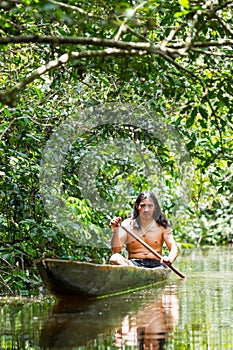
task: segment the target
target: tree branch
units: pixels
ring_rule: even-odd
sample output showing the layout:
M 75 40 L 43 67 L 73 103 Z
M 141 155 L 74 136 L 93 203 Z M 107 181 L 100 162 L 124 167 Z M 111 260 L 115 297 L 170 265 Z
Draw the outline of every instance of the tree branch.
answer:
M 128 22 L 129 18 L 129 17 L 133 17 L 137 11 L 139 9 L 144 7 L 144 5 L 148 2 L 146 1 L 143 2 L 138 5 L 133 9 L 129 10 L 132 12 L 130 12 L 130 16 L 126 17 L 125 18 L 121 24 L 117 33 L 115 37 L 114 38 L 115 41 L 118 41 L 121 35 L 121 33 L 125 31 L 126 29 L 126 23 Z
M 0 38 L 0 44 L 4 42 L 13 42 L 17 43 L 22 42 L 35 42 L 36 40 L 43 43 L 52 41 L 62 43 L 70 43 L 72 42 L 106 46 L 113 46 L 116 48 L 109 48 L 102 50 L 89 50 L 81 52 L 72 52 L 64 54 L 57 59 L 51 61 L 35 70 L 34 72 L 18 83 L 10 90 L 6 92 L 1 90 L 0 95 L 0 102 L 14 108 L 16 104 L 16 97 L 19 91 L 22 91 L 27 85 L 48 72 L 65 64 L 71 60 L 75 59 L 99 57 L 114 56 L 133 56 L 138 55 L 138 56 L 150 54 L 158 54 L 174 65 L 179 69 L 185 70 L 188 74 L 193 75 L 191 72 L 180 65 L 172 58 L 174 55 L 179 56 L 185 54 L 180 46 L 176 44 L 168 47 L 164 43 L 160 46 L 149 42 L 143 43 L 118 41 L 95 38 L 71 37 L 52 37 L 50 36 L 46 37 L 30 36 L 28 37 L 16 37 Z M 233 46 L 233 40 L 227 39 L 223 39 L 218 41 L 200 42 L 193 43 L 193 48 L 199 48 L 215 46 L 215 47 L 222 46 Z M 175 34 L 174 31 L 171 36 Z
M 7 105 L 11 107 L 15 107 L 16 103 L 17 94 L 21 91 L 30 83 L 37 79 L 41 76 L 52 70 L 61 66 L 74 59 L 89 58 L 97 57 L 118 56 L 136 56 L 134 55 L 140 56 L 148 54 L 148 51 L 128 50 L 123 50 L 117 49 L 110 48 L 103 50 L 92 50 L 81 52 L 72 52 L 64 54 L 57 59 L 51 61 L 35 70 L 35 71 L 20 82 L 15 85 L 12 89 L 6 92 L 1 90 L 0 95 L 0 102 Z
M 169 43 L 173 40 L 174 40 L 174 38 L 179 31 L 185 24 L 186 23 L 182 23 L 182 24 L 172 29 L 169 34 L 162 42 L 161 47 L 162 51 L 165 51 L 166 50 Z
M 220 23 L 224 29 L 226 33 L 227 34 L 232 37 L 233 37 L 233 32 L 229 26 L 216 14 L 215 15 L 214 17 L 217 19 L 218 23 Z
M 218 52 L 203 50 L 194 48 L 193 51 L 194 52 L 200 53 L 205 55 L 209 55 L 223 57 L 233 58 L 233 54 L 228 54 L 224 52 Z
M 185 43 L 173 43 L 167 46 L 167 44 L 171 39 L 175 33 L 173 30 L 171 34 L 165 41 L 166 45 L 157 45 L 151 42 L 132 42 L 118 41 L 109 39 L 105 39 L 93 37 L 73 37 L 63 36 L 59 37 L 53 36 L 39 36 L 35 35 L 29 36 L 16 36 L 0 37 L 0 45 L 22 43 L 32 43 L 51 44 L 64 45 L 66 44 L 75 45 L 79 44 L 84 45 L 89 45 L 106 47 L 123 49 L 128 50 L 146 50 L 151 53 L 159 53 L 160 51 L 164 51 L 163 47 L 167 47 L 168 52 L 170 49 L 176 50 L 181 49 L 185 49 Z M 215 40 L 203 42 L 197 41 L 192 44 L 193 47 L 228 46 L 233 46 L 233 39 L 218 39 L 220 40 Z
M 89 18 L 93 18 L 102 20 L 104 19 L 100 16 L 94 15 L 93 13 L 89 12 L 86 11 L 77 6 L 72 5 L 61 2 L 60 2 L 53 0 L 49 0 L 49 2 L 54 4 L 60 7 L 66 8 L 79 13 L 82 15 L 88 16 Z
M 26 36 L 18 36 L 0 37 L 0 45 L 27 43 L 32 43 L 60 45 L 80 45 L 85 47 L 81 52 L 72 51 L 64 54 L 57 59 L 51 61 L 35 70 L 21 81 L 15 84 L 13 88 L 7 91 L 0 91 L 0 102 L 14 108 L 16 104 L 17 94 L 25 88 L 26 86 L 51 70 L 56 69 L 74 59 L 114 56 L 136 56 L 154 54 L 159 55 L 178 69 L 184 71 L 196 80 L 197 76 L 177 62 L 174 58 L 188 55 L 192 51 L 215 55 L 231 57 L 230 53 L 224 53 L 223 50 L 216 50 L 217 52 L 206 51 L 201 49 L 210 47 L 221 48 L 229 48 L 233 46 L 233 39 L 227 39 L 225 38 L 217 40 L 201 41 L 196 41 L 198 34 L 203 23 L 197 29 L 199 16 L 204 13 L 207 17 L 205 23 L 211 19 L 215 18 L 219 20 L 219 17 L 215 14 L 218 10 L 230 5 L 233 1 L 229 1 L 214 8 L 212 1 L 209 1 L 201 7 L 204 9 L 196 12 L 190 24 L 187 36 L 185 41 L 177 42 L 173 42 L 175 37 L 180 30 L 187 23 L 185 22 L 177 27 L 172 28 L 169 35 L 160 43 L 156 44 L 138 34 L 139 42 L 127 42 L 122 40 L 118 40 L 121 35 L 123 30 L 128 30 L 132 32 L 136 35 L 137 33 L 126 24 L 128 17 L 122 22 L 114 39 L 107 39 L 95 37 L 91 37 L 47 36 L 32 35 Z M 81 14 L 93 18 L 93 14 L 85 11 L 76 6 L 58 2 L 55 0 L 50 0 L 51 3 L 77 11 Z M 228 28 L 226 23 L 220 20 L 219 23 L 224 29 L 227 34 L 232 36 L 232 31 Z M 130 17 L 134 15 L 137 10 L 145 5 L 146 0 L 131 10 Z M 87 45 L 93 48 L 90 50 L 85 50 Z M 205 13 L 208 9 L 209 13 Z
M 198 41 L 193 43 L 192 46 L 196 48 L 199 47 L 201 48 L 206 47 L 216 47 L 233 46 L 233 40 L 229 39 L 220 39 L 218 40 L 202 41 Z M 169 51 L 170 49 L 175 50 L 182 49 L 183 47 L 184 46 L 179 43 L 172 43 L 168 48 Z
M 148 50 L 153 47 L 153 49 L 159 49 L 159 45 L 155 45 L 151 42 L 147 43 L 143 42 L 132 42 L 118 41 L 110 39 L 106 39 L 94 37 L 80 37 L 58 36 L 60 37 L 54 36 L 48 36 L 31 35 L 27 36 L 16 36 L 0 37 L 0 45 L 10 44 L 25 43 L 35 43 L 48 44 L 67 45 L 65 44 L 75 45 L 79 44 L 84 45 L 89 45 L 107 47 L 111 47 L 130 50 L 130 49 L 141 50 Z
M 225 2 L 227 3 L 222 3 L 217 6 L 214 6 L 214 1 L 210 0 L 208 0 L 203 6 L 202 4 L 203 10 L 204 10 L 208 9 L 209 6 L 209 13 L 208 12 L 206 13 L 207 17 L 207 20 L 201 23 L 201 24 L 197 30 L 197 31 L 193 40 L 195 42 L 201 30 L 205 25 L 205 24 L 213 18 L 215 17 L 216 13 L 217 12 L 227 7 L 231 7 L 233 2 L 232 0 Z

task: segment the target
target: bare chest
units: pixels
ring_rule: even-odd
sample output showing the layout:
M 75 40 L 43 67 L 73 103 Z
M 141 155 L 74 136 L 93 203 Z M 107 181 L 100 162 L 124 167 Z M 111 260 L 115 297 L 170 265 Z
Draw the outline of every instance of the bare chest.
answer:
M 139 230 L 133 229 L 134 233 L 138 236 L 146 243 L 152 247 L 153 249 L 158 250 L 160 251 L 164 241 L 163 235 L 163 231 L 155 222 L 155 225 L 151 225 L 151 227 L 143 228 Z M 131 237 L 128 237 L 128 241 L 127 244 L 129 249 L 132 250 L 141 250 L 142 248 L 142 244 L 135 239 Z

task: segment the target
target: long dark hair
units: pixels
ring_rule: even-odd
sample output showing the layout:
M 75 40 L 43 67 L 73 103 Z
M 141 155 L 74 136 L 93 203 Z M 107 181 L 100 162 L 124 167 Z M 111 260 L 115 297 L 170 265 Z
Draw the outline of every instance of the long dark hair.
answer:
M 160 225 L 166 228 L 170 225 L 169 224 L 168 221 L 164 215 L 161 210 L 161 208 L 156 197 L 153 192 L 149 191 L 144 191 L 139 194 L 136 200 L 133 208 L 133 212 L 131 217 L 135 220 L 135 227 L 139 228 L 140 230 L 141 226 L 139 216 L 139 205 L 143 199 L 150 199 L 154 202 L 155 206 L 155 209 L 153 215 L 154 220 Z

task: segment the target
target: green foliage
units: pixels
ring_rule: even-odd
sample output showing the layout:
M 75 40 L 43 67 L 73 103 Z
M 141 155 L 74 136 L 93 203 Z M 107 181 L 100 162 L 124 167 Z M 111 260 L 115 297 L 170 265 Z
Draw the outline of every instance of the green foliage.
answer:
M 129 216 L 137 192 L 152 188 L 156 190 L 165 213 L 173 224 L 176 241 L 181 245 L 196 244 L 227 244 L 232 242 L 231 224 L 232 196 L 232 119 L 233 106 L 231 33 L 230 29 L 231 13 L 225 1 L 216 1 L 210 4 L 203 2 L 150 0 L 142 3 L 111 1 L 104 5 L 95 1 L 76 2 L 34 1 L 27 0 L 22 2 L 6 1 L 0 5 L 0 87 L 0 138 L 0 206 L 1 258 L 4 262 L 2 270 L 1 291 L 6 292 L 37 288 L 39 282 L 33 263 L 44 254 L 55 256 L 72 256 L 81 260 L 100 262 L 107 261 L 112 251 L 105 246 L 95 249 L 91 246 L 85 247 L 79 242 L 80 230 L 74 229 L 76 240 L 65 234 L 48 215 L 41 195 L 39 173 L 41 169 L 41 159 L 47 142 L 62 123 L 82 110 L 112 102 L 139 106 L 150 113 L 149 121 L 162 120 L 164 130 L 155 135 L 142 128 L 129 128 L 124 125 L 107 125 L 89 130 L 71 145 L 66 155 L 62 175 L 62 200 L 69 215 L 86 225 L 81 234 L 88 235 L 88 227 L 94 224 L 93 239 L 106 243 L 110 240 L 109 220 L 114 215 Z M 104 49 L 119 48 L 101 43 L 97 44 L 93 38 L 136 44 L 150 44 L 159 51 L 134 54 L 132 49 L 120 56 L 102 54 Z M 91 201 L 83 197 L 84 184 L 80 180 L 80 170 L 94 170 L 96 175 L 92 184 L 101 200 L 101 207 L 91 205 Z M 71 52 L 82 53 L 83 57 L 76 56 L 64 63 L 56 66 L 55 61 L 63 55 Z M 131 145 L 117 156 L 116 140 Z M 33 78 L 33 72 L 44 65 L 51 68 Z M 89 152 L 95 160 L 94 164 L 83 161 Z M 76 38 L 90 39 L 90 43 L 83 43 Z M 139 151 L 132 156 L 131 144 Z M 19 36 L 27 39 L 18 42 Z M 15 38 L 5 42 L 5 38 Z

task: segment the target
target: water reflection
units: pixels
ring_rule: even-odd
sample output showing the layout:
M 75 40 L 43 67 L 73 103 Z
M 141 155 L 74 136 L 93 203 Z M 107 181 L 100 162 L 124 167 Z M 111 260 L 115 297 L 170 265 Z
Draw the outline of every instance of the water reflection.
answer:
M 45 318 L 47 318 L 49 313 L 54 303 L 52 299 L 23 298 L 19 297 L 13 298 L 0 298 L 0 350 L 20 350 L 31 349 L 29 350 L 39 349 L 38 344 L 38 340 L 40 336 L 40 331 Z
M 156 294 L 151 296 L 149 301 L 144 299 L 142 295 L 137 299 L 137 293 L 129 299 L 125 296 L 99 300 L 94 302 L 84 301 L 78 303 L 69 301 L 61 302 L 55 306 L 49 318 L 45 323 L 41 333 L 41 339 L 40 344 L 42 349 L 74 349 L 79 346 L 91 347 L 95 343 L 107 342 L 109 346 L 114 346 L 122 349 L 126 346 L 130 346 L 139 349 L 165 349 L 166 339 L 172 335 L 179 318 L 179 303 L 178 298 L 172 286 L 168 286 L 163 290 L 159 287 Z M 114 335 L 114 337 L 108 339 L 109 335 Z
M 120 326 L 115 333 L 115 341 L 114 345 L 119 348 L 123 348 L 126 346 L 136 346 L 140 349 L 165 349 L 166 341 L 167 338 L 172 336 L 175 326 L 178 322 L 179 318 L 179 303 L 177 295 L 171 290 L 166 289 L 160 298 L 148 303 L 142 310 L 138 310 L 135 314 L 125 316 Z

